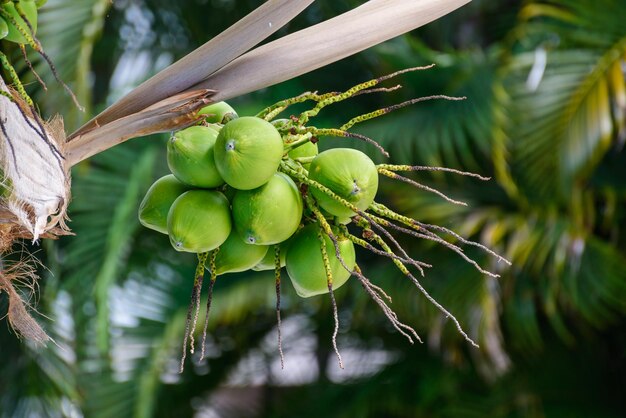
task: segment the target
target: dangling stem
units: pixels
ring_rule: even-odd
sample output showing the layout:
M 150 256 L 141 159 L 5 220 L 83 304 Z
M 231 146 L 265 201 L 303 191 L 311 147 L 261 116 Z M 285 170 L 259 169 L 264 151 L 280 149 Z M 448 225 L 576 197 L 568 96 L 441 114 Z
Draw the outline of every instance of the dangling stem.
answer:
M 511 261 L 503 257 L 487 247 L 477 242 L 466 239 L 453 231 L 441 226 L 422 223 L 418 221 L 418 225 L 423 229 L 421 230 L 426 230 L 429 234 L 437 236 L 432 232 L 428 229 L 433 229 L 450 235 L 464 244 L 476 247 L 484 251 L 494 257 L 499 261 L 506 263 L 508 265 L 512 265 Z
M 487 181 L 490 180 L 490 177 L 485 177 L 478 174 L 477 173 L 467 172 L 450 168 L 442 167 L 418 166 L 401 165 L 383 164 L 378 164 L 377 167 L 379 169 L 384 169 L 390 171 L 427 171 L 444 172 L 448 172 L 459 175 L 473 177 L 483 181 Z
M 207 292 L 207 302 L 206 313 L 202 336 L 201 351 L 201 355 L 200 360 L 202 361 L 204 359 L 206 350 L 206 341 L 208 326 L 209 315 L 212 301 L 213 288 L 217 278 L 216 265 L 215 260 L 220 248 L 218 248 L 210 252 L 209 261 L 209 268 L 211 273 L 209 286 Z
M 343 361 L 337 346 L 337 338 L 339 327 L 338 309 L 333 290 L 333 279 L 331 267 L 326 248 L 326 243 L 323 235 L 322 228 L 318 232 L 318 238 L 320 242 L 320 247 L 327 278 L 327 284 L 333 312 L 334 324 L 335 322 L 332 338 L 333 347 L 338 360 L 339 366 L 342 370 L 344 368 Z
M 445 246 L 458 254 L 466 261 L 474 266 L 479 272 L 495 278 L 501 277 L 499 275 L 485 270 L 479 266 L 477 262 L 468 257 L 461 248 L 445 240 L 424 228 L 424 225 L 412 219 L 398 214 L 381 204 L 373 203 L 370 207 L 374 212 L 408 226 L 414 230 L 406 229 L 386 221 L 388 226 L 400 232 L 416 237 L 433 241 Z M 477 247 L 503 261 L 510 265 L 510 261 L 507 260 L 481 244 L 466 240 L 451 231 L 447 230 L 446 231 L 457 237 L 464 243 Z M 418 230 L 423 232 L 421 233 L 414 232 Z M 381 222 L 385 220 L 378 218 Z
M 310 118 L 316 116 L 324 107 L 347 99 L 362 91 L 376 86 L 383 81 L 404 73 L 414 71 L 426 69 L 432 67 L 432 65 L 424 67 L 415 67 L 395 72 L 391 74 L 361 83 L 341 93 L 335 94 L 319 101 L 313 109 L 301 113 L 298 119 L 300 125 L 304 125 L 308 122 Z M 347 129 L 339 128 L 345 130 Z
M 377 292 L 380 292 L 390 300 L 384 291 L 377 286 L 373 285 L 362 273 L 358 265 L 355 268 L 355 275 L 361 283 L 361 284 L 366 291 L 378 305 L 397 331 L 408 339 L 411 344 L 414 344 L 413 339 L 409 333 L 413 335 L 418 342 L 422 343 L 422 340 L 413 328 L 399 321 L 395 313 L 385 302 Z M 408 331 L 408 333 L 404 331 Z
M 316 137 L 327 136 L 345 138 L 353 138 L 361 140 L 377 148 L 384 156 L 389 157 L 389 154 L 382 146 L 372 139 L 363 135 L 346 131 L 340 129 L 326 128 L 306 127 L 302 132 L 308 132 L 312 133 Z
M 200 309 L 200 298 L 201 292 L 204 276 L 205 266 L 208 254 L 209 253 L 202 253 L 198 255 L 198 263 L 195 274 L 194 289 L 196 292 L 195 298 L 196 300 L 196 307 L 192 325 L 190 333 L 190 351 L 193 355 L 195 348 L 194 334 L 196 327 Z
M 37 40 L 38 48 L 35 48 L 38 53 L 42 56 L 47 63 L 56 81 L 63 86 L 63 87 L 72 100 L 75 105 L 79 111 L 84 112 L 85 108 L 80 104 L 76 96 L 70 87 L 61 79 L 55 66 L 52 61 L 42 48 Z
M 442 99 L 454 101 L 465 100 L 467 97 L 452 97 L 444 95 L 434 95 L 432 96 L 422 97 L 413 99 L 394 105 L 373 111 L 366 114 L 355 117 L 340 127 L 339 129 L 346 130 L 359 123 L 382 116 L 400 108 L 406 107 L 419 102 L 428 101 L 426 100 Z
M 438 190 L 422 184 L 415 181 L 406 177 L 400 175 L 394 172 L 378 167 L 378 172 L 383 175 L 390 178 L 402 181 L 415 187 L 435 194 L 441 197 L 445 200 L 451 203 L 463 206 L 467 206 L 467 203 L 460 201 L 454 200 Z
M 25 47 L 23 44 L 19 44 L 19 47 L 21 51 L 24 60 L 32 73 L 38 82 L 42 87 L 46 92 L 47 90 L 47 86 L 36 71 L 28 57 Z
M 282 347 L 281 322 L 281 291 L 280 293 L 281 285 L 281 271 L 280 248 L 279 244 L 274 246 L 275 278 L 276 302 L 277 330 L 278 347 L 281 365 L 281 369 L 284 369 L 284 355 Z
M 363 237 L 377 244 L 386 252 L 390 254 L 394 254 L 391 248 L 382 237 L 372 230 L 371 226 L 375 227 L 385 235 L 396 247 L 404 259 L 400 257 L 389 257 L 395 262 L 399 262 L 403 264 L 409 264 L 415 266 L 419 271 L 422 276 L 424 276 L 424 272 L 421 264 L 425 264 L 416 261 L 409 257 L 408 255 L 396 240 L 381 226 L 376 223 L 372 220 L 367 220 L 359 216 L 355 221 L 357 225 L 363 229 Z
M 453 321 L 458 331 L 464 338 L 467 341 L 474 346 L 478 348 L 479 347 L 466 333 L 463 329 L 456 317 L 453 315 L 431 296 L 421 284 L 406 268 L 403 264 L 396 260 L 392 260 L 397 267 L 405 276 L 409 277 L 414 284 L 423 295 L 438 309 L 442 312 L 445 316 Z
M 454 322 L 459 332 L 468 342 L 477 347 L 479 346 L 471 339 L 469 337 L 462 328 L 456 317 L 449 312 L 431 296 L 416 278 L 411 274 L 403 263 L 399 260 L 394 258 L 392 261 L 401 272 L 410 279 L 422 294 L 443 313 Z M 387 251 L 392 251 L 377 234 L 373 233 L 370 236 Z M 377 227 L 386 232 L 383 228 L 374 223 L 373 226 Z
M 432 267 L 432 265 L 419 261 L 415 260 L 411 258 L 405 258 L 401 257 L 394 253 L 389 251 L 384 251 L 377 248 L 373 246 L 366 241 L 360 238 L 348 233 L 346 229 L 345 233 L 349 240 L 350 240 L 355 244 L 360 246 L 376 254 L 392 259 L 396 259 L 406 264 L 413 265 L 419 269 L 424 268 L 428 268 Z M 364 230 L 364 235 L 368 235 L 368 231 L 374 232 L 369 229 Z
M 374 88 L 363 90 L 362 90 L 351 97 L 354 97 L 365 94 L 380 93 L 386 93 L 395 91 L 403 87 L 399 84 L 391 87 L 386 87 Z
M 195 272 L 194 283 L 192 290 L 191 299 L 188 308 L 186 319 L 183 343 L 183 353 L 181 359 L 179 372 L 183 373 L 184 369 L 184 365 L 187 353 L 187 342 L 190 337 L 191 339 L 191 351 L 193 354 L 193 331 L 191 328 L 192 316 L 194 308 L 199 309 L 200 292 L 204 275 L 204 271 L 207 255 L 207 253 L 198 254 L 198 264 Z M 193 328 L 195 329 L 195 319 Z M 197 317 L 197 309 L 196 311 L 196 319 Z
M 326 220 L 312 197 L 308 193 L 305 198 L 308 207 L 312 210 L 321 226 L 322 230 L 330 237 L 335 249 L 335 255 L 342 265 L 344 269 L 351 273 L 351 275 L 356 276 L 366 291 L 380 307 L 395 328 L 413 344 L 413 338 L 403 330 L 410 332 L 420 342 L 422 341 L 414 329 L 402 323 L 397 319 L 397 315 L 388 306 L 381 297 L 385 297 L 391 303 L 391 299 L 383 289 L 371 283 L 371 281 L 365 277 L 357 264 L 353 269 L 347 266 L 341 254 L 339 245 L 337 238 L 334 234 L 330 225 Z
M 384 289 L 374 284 L 370 281 L 368 280 L 367 286 L 369 287 L 375 291 L 380 295 L 381 299 L 383 298 L 387 300 L 389 303 L 393 303 L 392 297 L 386 293 Z M 356 275 L 360 275 L 364 278 L 367 279 L 363 275 L 362 271 L 358 265 L 356 265 L 354 270 L 356 274 Z M 394 316 L 397 317 L 397 316 L 394 311 Z
M 403 263 L 397 259 L 391 259 L 401 273 L 408 277 L 425 297 L 443 313 L 454 322 L 460 334 L 469 342 L 473 345 L 479 347 L 465 332 L 462 328 L 456 317 L 449 312 L 438 302 L 432 297 L 415 277 L 411 274 Z M 378 245 L 384 245 L 386 251 L 391 251 L 389 247 L 381 240 Z M 375 240 L 377 236 L 375 233 L 372 236 Z

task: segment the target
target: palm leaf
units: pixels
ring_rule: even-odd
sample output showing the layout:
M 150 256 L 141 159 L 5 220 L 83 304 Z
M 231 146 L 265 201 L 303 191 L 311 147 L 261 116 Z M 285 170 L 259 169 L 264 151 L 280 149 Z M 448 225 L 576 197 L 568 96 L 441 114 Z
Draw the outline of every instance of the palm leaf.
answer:
M 569 201 L 575 183 L 588 179 L 604 156 L 622 136 L 625 113 L 624 78 L 620 65 L 626 54 L 626 33 L 619 17 L 620 2 L 606 0 L 591 7 L 589 2 L 531 2 L 520 14 L 522 22 L 516 32 L 522 36 L 517 40 L 523 52 L 513 55 L 499 96 L 506 110 L 505 134 L 499 138 L 506 144 L 508 156 L 499 155 L 509 164 L 510 174 L 506 174 L 505 164 L 500 163 L 502 180 L 514 191 L 516 182 L 529 197 L 547 200 L 555 193 L 565 202 Z M 561 39 L 559 47 L 554 47 L 553 39 Z

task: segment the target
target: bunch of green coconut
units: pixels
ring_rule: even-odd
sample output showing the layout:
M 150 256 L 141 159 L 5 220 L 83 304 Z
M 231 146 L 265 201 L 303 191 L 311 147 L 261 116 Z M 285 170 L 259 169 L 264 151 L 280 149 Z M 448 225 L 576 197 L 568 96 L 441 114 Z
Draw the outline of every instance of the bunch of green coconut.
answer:
M 475 345 L 452 314 L 430 296 L 412 271 L 423 275 L 429 264 L 413 259 L 402 247 L 391 232 L 432 241 L 449 248 L 485 274 L 494 277 L 498 275 L 483 269 L 456 244 L 476 246 L 500 260 L 504 259 L 482 245 L 468 240 L 441 226 L 425 224 L 396 212 L 375 200 L 380 175 L 405 182 L 426 191 L 435 193 L 452 203 L 460 203 L 429 187 L 397 173 L 405 171 L 443 171 L 487 180 L 479 175 L 446 168 L 384 164 L 376 164 L 363 152 L 350 148 L 334 148 L 318 153 L 317 143 L 320 137 L 353 138 L 368 142 L 388 157 L 387 152 L 372 139 L 349 131 L 355 124 L 384 115 L 399 108 L 429 99 L 459 100 L 463 98 L 436 96 L 415 99 L 355 117 L 338 128 L 318 128 L 308 123 L 325 107 L 359 94 L 395 90 L 375 87 L 382 82 L 401 73 L 431 67 L 418 67 L 401 71 L 359 84 L 345 91 L 320 94 L 309 92 L 279 102 L 263 110 L 253 117 L 239 117 L 229 105 L 223 102 L 213 104 L 200 111 L 201 120 L 198 124 L 174 133 L 168 143 L 167 158 L 172 174 L 155 181 L 140 206 L 139 217 L 143 225 L 168 235 L 175 250 L 198 253 L 198 261 L 191 302 L 188 312 L 181 371 L 185 360 L 187 337 L 193 339 L 205 266 L 211 274 L 202 346 L 203 350 L 213 285 L 218 275 L 249 270 L 275 270 L 279 349 L 282 358 L 280 330 L 280 296 L 281 270 L 284 266 L 296 292 L 301 298 L 330 293 L 335 325 L 332 342 L 341 366 L 341 360 L 336 343 L 339 324 L 334 292 L 353 275 L 397 330 L 411 342 L 421 340 L 414 329 L 400 321 L 388 304 L 391 300 L 384 290 L 365 277 L 355 258 L 355 245 L 387 259 L 445 316 L 454 322 L 459 333 L 469 342 Z M 286 119 L 276 118 L 292 105 L 307 101 L 316 103 L 310 109 Z M 452 242 L 442 238 L 440 233 L 452 238 Z M 193 305 L 197 311 L 192 323 Z
M 271 123 L 259 117 L 240 117 L 225 101 L 203 108 L 199 114 L 207 116 L 200 125 L 192 126 L 174 133 L 167 144 L 167 162 L 172 173 L 157 180 L 148 191 L 140 206 L 139 219 L 144 226 L 168 235 L 174 250 L 200 254 L 214 252 L 214 274 L 219 275 L 250 270 L 271 270 L 284 265 L 298 295 L 307 297 L 329 292 L 327 268 L 331 270 L 332 288 L 337 289 L 347 281 L 355 264 L 355 246 L 334 227 L 340 255 L 338 259 L 333 243 L 316 216 L 322 213 L 328 224 L 344 225 L 356 214 L 317 189 L 307 190 L 297 176 L 291 177 L 287 172 L 299 172 L 320 183 L 363 211 L 372 203 L 378 187 L 378 172 L 372 160 L 360 151 L 347 148 L 332 149 L 318 154 L 317 144 L 309 139 L 298 143 L 278 130 L 289 121 L 280 119 Z M 321 252 L 322 239 L 325 245 L 327 254 Z

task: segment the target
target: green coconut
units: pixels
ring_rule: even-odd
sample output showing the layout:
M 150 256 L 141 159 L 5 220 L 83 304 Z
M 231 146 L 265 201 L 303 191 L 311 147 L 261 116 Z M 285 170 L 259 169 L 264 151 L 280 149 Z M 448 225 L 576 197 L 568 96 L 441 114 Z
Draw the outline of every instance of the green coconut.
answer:
M 270 246 L 264 258 L 251 269 L 256 271 L 260 271 L 275 270 L 275 257 L 274 246 Z M 280 253 L 280 266 L 283 267 L 286 265 L 286 253 L 285 249 L 289 242 L 288 241 L 280 245 L 281 250 Z
M 257 188 L 267 182 L 277 170 L 283 155 L 283 144 L 280 134 L 272 124 L 256 117 L 242 117 L 231 121 L 224 125 L 217 138 L 215 153 L 215 161 L 220 174 L 229 185 L 239 190 L 249 190 Z
M 182 182 L 196 187 L 213 188 L 225 184 L 216 167 L 214 156 L 214 148 L 218 134 L 216 130 L 208 127 L 200 126 L 193 126 L 177 132 L 169 139 L 167 147 L 167 161 L 171 172 Z
M 288 152 L 288 156 L 293 159 L 300 158 L 305 158 L 314 157 L 318 155 L 318 147 L 316 143 L 308 142 L 295 148 Z M 309 171 L 311 162 L 301 164 L 307 169 Z
M 220 189 L 221 192 L 227 197 L 228 201 L 232 204 L 235 194 L 237 191 L 237 189 L 235 189 L 227 184 L 224 184 Z
M 208 123 L 224 123 L 233 119 L 238 118 L 237 112 L 226 102 L 223 101 L 221 102 L 214 103 L 203 108 L 198 112 L 198 115 L 206 115 L 205 121 Z
M 297 232 L 290 241 L 286 251 L 286 269 L 292 283 L 298 295 L 304 298 L 322 294 L 328 293 L 327 277 L 321 250 L 321 243 L 318 237 L 320 226 L 315 223 L 306 226 Z M 334 244 L 328 235 L 322 232 L 331 269 L 333 290 L 340 288 L 350 277 L 351 273 L 345 269 L 336 255 Z M 356 262 L 354 244 L 346 238 L 337 237 L 341 257 L 349 269 L 354 269 Z
M 309 178 L 325 186 L 342 198 L 346 200 L 361 210 L 366 210 L 374 200 L 378 187 L 378 174 L 375 164 L 367 155 L 360 151 L 347 148 L 338 148 L 325 151 L 313 159 L 309 171 Z M 354 216 L 354 212 L 317 189 L 311 188 L 313 196 L 321 207 L 329 213 L 346 222 L 348 218 Z
M 37 30 L 37 3 L 33 0 L 20 0 L 20 6 L 32 28 L 32 32 L 28 25 L 20 15 L 15 6 L 14 2 L 9 2 L 5 3 L 0 6 L 15 20 L 15 25 L 9 20 L 5 18 L 8 28 L 8 32 L 5 37 L 6 40 L 20 44 L 27 44 L 28 40 L 22 34 L 18 28 L 18 27 L 33 37 Z
M 248 244 L 242 240 L 240 236 L 233 230 L 228 238 L 219 248 L 216 258 L 216 273 L 220 275 L 225 273 L 247 271 L 259 263 L 264 258 L 270 247 L 266 246 Z
M 148 190 L 139 207 L 138 214 L 139 220 L 142 225 L 146 227 L 167 235 L 167 218 L 170 208 L 175 200 L 182 194 L 191 188 L 179 181 L 174 175 L 170 174 L 162 177 L 155 181 Z
M 267 245 L 280 243 L 288 239 L 297 229 L 301 221 L 303 210 L 303 202 L 298 188 L 291 178 L 282 173 L 276 173 L 262 186 L 252 190 L 237 191 L 232 202 L 232 208 L 234 227 L 243 239 L 250 244 Z
M 207 252 L 216 248 L 223 244 L 230 234 L 232 227 L 228 200 L 221 192 L 209 190 L 191 190 L 184 193 L 175 200 L 170 209 L 167 220 L 167 229 L 172 246 L 178 251 L 197 253 Z
M 201 125 L 210 128 L 214 130 L 218 133 L 222 129 L 223 125 L 218 123 L 209 123 L 207 124 Z

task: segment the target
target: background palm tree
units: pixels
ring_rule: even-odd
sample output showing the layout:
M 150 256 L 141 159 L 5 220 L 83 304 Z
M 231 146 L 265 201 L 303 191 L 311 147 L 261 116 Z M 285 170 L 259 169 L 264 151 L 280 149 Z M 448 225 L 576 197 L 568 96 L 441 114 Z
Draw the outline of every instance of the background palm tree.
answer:
M 338 370 L 329 342 L 332 326 L 327 299 L 299 300 L 288 284 L 284 286 L 284 332 L 287 368 L 280 371 L 275 344 L 272 274 L 240 274 L 218 280 L 210 326 L 209 359 L 176 374 L 194 259 L 174 252 L 163 237 L 139 227 L 135 210 L 149 183 L 166 172 L 163 137 L 128 142 L 79 165 L 73 172 L 72 230 L 78 235 L 45 245 L 37 254 L 50 269 L 42 279 L 37 309 L 54 320 L 41 319 L 57 344 L 42 350 L 20 343 L 4 329 L 0 347 L 0 417 L 81 416 L 91 417 L 250 416 L 618 417 L 626 407 L 619 393 L 625 375 L 626 250 L 620 232 L 624 222 L 624 141 L 626 32 L 620 0 L 478 1 L 423 29 L 316 72 L 232 102 L 242 114 L 252 114 L 266 104 L 308 90 L 340 90 L 362 80 L 407 67 L 435 62 L 436 69 L 402 76 L 403 90 L 382 96 L 365 95 L 322 115 L 319 126 L 334 126 L 359 113 L 414 97 L 433 94 L 468 96 L 465 102 L 428 102 L 362 125 L 359 131 L 379 140 L 391 153 L 394 162 L 454 167 L 495 177 L 487 183 L 447 174 L 419 175 L 419 180 L 469 204 L 460 207 L 387 181 L 380 187 L 388 204 L 424 222 L 442 225 L 489 246 L 513 261 L 513 268 L 495 264 L 468 247 L 467 254 L 503 274 L 498 280 L 485 277 L 449 250 L 424 242 L 406 241 L 411 251 L 434 265 L 424 282 L 433 295 L 458 316 L 482 346 L 479 351 L 468 346 L 432 306 L 414 293 L 413 285 L 394 275 L 386 262 L 360 254 L 369 278 L 389 289 L 398 315 L 425 336 L 426 344 L 413 348 L 387 325 L 386 320 L 354 282 L 337 291 L 342 327 L 340 342 L 348 370 Z M 217 33 L 253 8 L 257 2 L 185 2 L 179 5 L 157 0 L 123 3 L 98 0 L 49 0 L 41 15 L 41 41 L 92 114 L 132 86 Z M 44 112 L 62 111 L 70 132 L 89 116 L 77 113 L 66 98 L 53 89 L 36 97 Z M 359 2 L 318 2 L 284 31 L 291 31 L 336 14 Z

